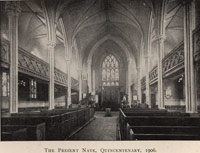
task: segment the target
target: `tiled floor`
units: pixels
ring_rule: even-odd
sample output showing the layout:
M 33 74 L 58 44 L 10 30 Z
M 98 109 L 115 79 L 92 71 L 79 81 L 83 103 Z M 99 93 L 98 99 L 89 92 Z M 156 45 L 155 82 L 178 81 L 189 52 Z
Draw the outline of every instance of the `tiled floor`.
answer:
M 104 117 L 105 113 L 106 112 L 96 112 L 95 115 L 95 120 L 94 120 L 89 124 L 73 136 L 72 136 L 70 140 L 76 140 L 101 141 L 115 141 L 116 139 L 116 127 L 118 115 L 118 112 L 111 112 L 112 116 L 113 117 Z

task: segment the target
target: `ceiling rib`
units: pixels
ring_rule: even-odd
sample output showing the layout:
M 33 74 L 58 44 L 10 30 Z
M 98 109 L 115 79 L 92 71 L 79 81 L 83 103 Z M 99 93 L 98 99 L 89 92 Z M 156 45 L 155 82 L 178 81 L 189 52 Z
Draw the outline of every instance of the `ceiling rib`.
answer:
M 94 4 L 95 4 L 97 0 L 95 0 L 86 10 L 80 18 L 72 33 L 72 40 L 74 36 L 75 38 L 76 32 L 77 28 L 78 30 L 79 25 L 81 25 L 82 21 L 83 21 L 85 16 L 92 6 L 94 6 Z

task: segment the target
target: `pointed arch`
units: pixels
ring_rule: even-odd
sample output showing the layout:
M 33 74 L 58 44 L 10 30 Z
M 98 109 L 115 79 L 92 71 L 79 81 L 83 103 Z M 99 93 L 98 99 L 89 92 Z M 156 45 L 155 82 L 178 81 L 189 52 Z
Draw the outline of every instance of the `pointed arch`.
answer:
M 127 59 L 127 61 L 132 57 L 131 54 L 130 54 L 128 49 L 125 44 L 121 41 L 117 39 L 117 38 L 110 35 L 107 35 L 101 39 L 92 47 L 88 56 L 88 61 L 92 61 L 92 58 L 97 48 L 106 41 L 108 40 L 112 40 L 113 41 L 121 47 L 124 51 L 126 55 Z

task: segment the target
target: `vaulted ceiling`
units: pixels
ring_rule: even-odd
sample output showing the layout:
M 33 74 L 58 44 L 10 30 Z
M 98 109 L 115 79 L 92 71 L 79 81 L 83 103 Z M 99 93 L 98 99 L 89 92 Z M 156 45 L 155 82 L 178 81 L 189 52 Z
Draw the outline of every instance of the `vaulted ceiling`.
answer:
M 61 43 L 62 44 L 64 40 L 63 36 L 63 32 L 58 18 L 62 18 L 68 42 L 76 41 L 77 47 L 82 57 L 87 59 L 92 46 L 105 37 L 109 36 L 113 37 L 118 40 L 122 43 L 129 49 L 130 55 L 138 58 L 141 46 L 141 41 L 147 42 L 148 29 L 150 10 L 149 4 L 142 0 L 126 0 L 122 1 L 118 0 L 78 0 L 58 1 L 52 0 L 45 3 L 47 5 L 49 5 L 45 7 L 52 7 L 51 11 L 54 11 L 57 15 L 56 19 L 57 23 L 57 29 L 56 33 L 57 37 L 57 44 Z M 33 0 L 31 1 L 25 1 L 22 5 L 22 9 L 21 22 L 20 23 L 24 25 L 22 30 L 24 35 L 21 36 L 21 44 L 27 44 L 28 40 L 36 39 L 40 39 L 41 44 L 46 44 L 42 41 L 45 40 L 47 35 L 45 18 L 43 8 L 40 0 Z M 44 48 L 40 48 L 40 50 L 45 50 Z
M 46 61 L 48 61 L 47 51 L 48 33 L 45 13 L 49 13 L 49 18 L 53 18 L 56 25 L 56 45 L 55 53 L 59 62 L 58 66 L 65 62 L 65 57 L 64 40 L 66 39 L 69 44 L 71 43 L 76 45 L 74 49 L 81 59 L 79 59 L 83 62 L 87 61 L 91 51 L 94 46 L 103 40 L 110 42 L 114 40 L 115 43 L 125 47 L 120 47 L 124 52 L 125 48 L 128 52 L 127 60 L 130 58 L 134 59 L 136 64 L 138 64 L 141 51 L 141 41 L 144 44 L 143 55 L 147 54 L 150 15 L 151 9 L 154 14 L 153 17 L 157 22 L 156 9 L 157 4 L 161 0 L 66 0 L 30 0 L 28 1 L 22 1 L 21 4 L 22 11 L 19 18 L 19 42 L 20 46 Z M 167 7 L 167 13 L 165 22 L 166 28 L 166 43 L 169 47 L 168 51 L 176 44 L 182 40 L 183 36 L 181 35 L 183 28 L 183 12 L 181 0 L 168 0 Z M 156 23 L 154 26 L 154 31 L 156 28 Z M 157 32 L 153 32 L 154 35 Z
M 106 37 L 113 37 L 118 40 L 122 43 L 127 47 L 129 51 L 131 56 L 138 57 L 141 45 L 141 41 L 143 40 L 147 42 L 148 26 L 150 10 L 145 4 L 145 2 L 140 0 L 126 0 L 122 1 L 118 0 L 88 0 L 76 1 L 72 0 L 74 1 L 69 2 L 66 6 L 61 14 L 66 29 L 67 36 L 71 39 L 76 40 L 78 48 L 81 52 L 84 61 L 86 60 L 93 46 L 94 45 Z

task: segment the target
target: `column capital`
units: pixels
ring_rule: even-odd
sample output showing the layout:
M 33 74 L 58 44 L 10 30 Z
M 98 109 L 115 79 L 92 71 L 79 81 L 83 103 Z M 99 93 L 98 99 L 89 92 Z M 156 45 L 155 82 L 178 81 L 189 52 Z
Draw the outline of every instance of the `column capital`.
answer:
M 22 12 L 21 11 L 20 2 L 18 1 L 8 1 L 7 3 L 6 1 L 6 5 L 5 8 L 8 15 L 9 16 L 17 16 L 20 15 L 18 14 Z
M 157 35 L 155 38 L 155 40 L 159 43 L 165 42 L 163 41 L 167 38 L 163 35 Z
M 51 41 L 49 40 L 47 44 L 49 47 L 54 48 L 56 46 L 56 42 L 55 41 Z

